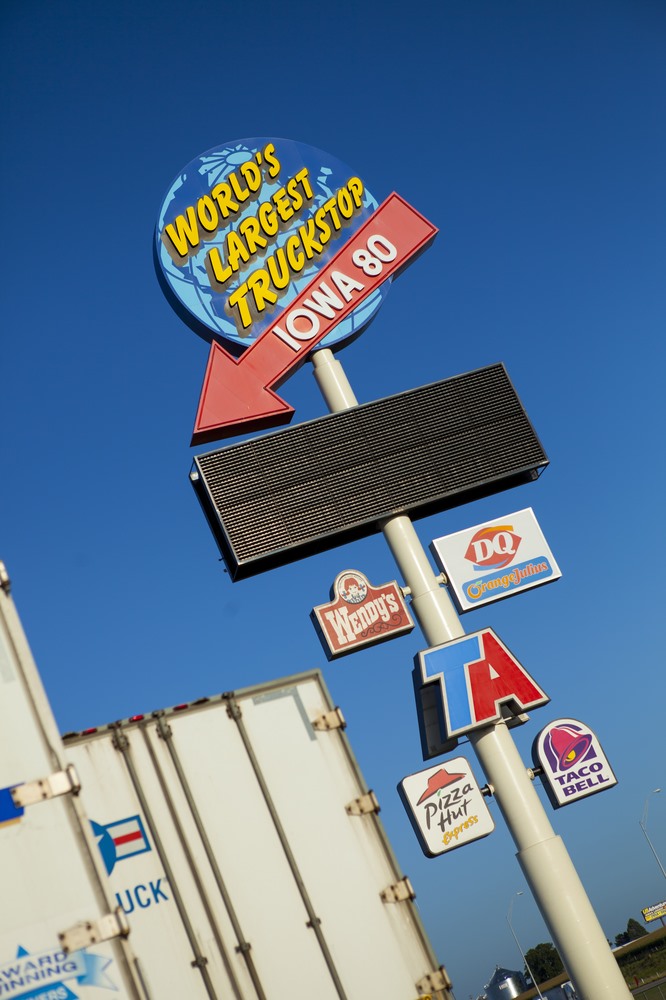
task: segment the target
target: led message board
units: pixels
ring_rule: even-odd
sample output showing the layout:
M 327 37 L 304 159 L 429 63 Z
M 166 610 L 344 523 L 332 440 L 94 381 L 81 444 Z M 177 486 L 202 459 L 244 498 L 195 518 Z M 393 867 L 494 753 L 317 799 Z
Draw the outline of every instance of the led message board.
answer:
M 398 513 L 420 518 L 535 479 L 549 462 L 503 365 L 497 364 L 194 457 L 191 479 L 233 581 L 379 531 L 384 520 Z

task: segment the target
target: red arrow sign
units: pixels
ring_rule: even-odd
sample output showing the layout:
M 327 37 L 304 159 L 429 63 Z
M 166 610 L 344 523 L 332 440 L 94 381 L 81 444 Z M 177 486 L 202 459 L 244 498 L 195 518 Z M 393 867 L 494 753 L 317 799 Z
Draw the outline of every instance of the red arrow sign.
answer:
M 289 422 L 295 410 L 273 392 L 303 363 L 312 349 L 386 279 L 397 274 L 431 243 L 438 230 L 394 192 L 386 200 L 253 344 L 237 360 L 214 341 L 211 347 L 192 438 L 192 445 Z

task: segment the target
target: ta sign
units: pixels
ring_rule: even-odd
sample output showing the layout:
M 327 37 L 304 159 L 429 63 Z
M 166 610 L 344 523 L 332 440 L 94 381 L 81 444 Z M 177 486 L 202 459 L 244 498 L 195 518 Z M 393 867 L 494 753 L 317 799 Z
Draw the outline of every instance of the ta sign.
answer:
M 525 670 L 492 630 L 488 628 L 419 653 L 414 660 L 423 684 L 438 683 L 441 700 L 442 726 L 448 740 L 503 720 L 502 706 L 507 705 L 514 711 L 520 713 L 546 704 L 550 699 Z

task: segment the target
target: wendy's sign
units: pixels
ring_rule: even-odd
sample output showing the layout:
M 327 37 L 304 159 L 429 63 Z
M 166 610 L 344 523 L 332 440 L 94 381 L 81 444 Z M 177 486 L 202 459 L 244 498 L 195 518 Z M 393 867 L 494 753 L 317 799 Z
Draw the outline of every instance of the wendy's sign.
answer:
M 337 576 L 331 590 L 331 602 L 313 608 L 311 617 L 329 660 L 352 652 L 359 648 L 378 643 L 412 631 L 415 626 L 406 605 L 400 588 L 395 580 L 377 587 L 372 586 L 364 575 L 356 570 L 346 570 Z

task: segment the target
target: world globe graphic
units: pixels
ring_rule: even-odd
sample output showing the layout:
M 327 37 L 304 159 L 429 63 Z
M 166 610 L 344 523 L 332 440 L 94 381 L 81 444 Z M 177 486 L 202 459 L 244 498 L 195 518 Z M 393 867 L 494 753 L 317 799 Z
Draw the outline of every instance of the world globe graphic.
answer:
M 247 333 L 240 333 L 233 319 L 224 308 L 229 297 L 246 279 L 242 269 L 229 282 L 222 294 L 212 288 L 205 257 L 214 246 L 223 252 L 228 227 L 223 227 L 182 263 L 176 263 L 166 249 L 162 236 L 165 226 L 228 178 L 269 143 L 274 143 L 280 163 L 280 173 L 272 179 L 265 178 L 261 190 L 261 201 L 266 201 L 303 167 L 307 167 L 313 197 L 307 205 L 307 217 L 312 217 L 355 173 L 340 161 L 326 153 L 301 143 L 283 139 L 252 138 L 235 141 L 218 146 L 195 158 L 175 178 L 163 199 L 155 231 L 154 252 L 156 270 L 161 286 L 172 306 L 188 326 L 205 339 L 226 342 L 238 353 L 252 344 L 311 281 L 378 206 L 377 199 L 364 187 L 362 206 L 349 223 L 299 275 L 292 275 L 274 308 L 255 320 Z M 317 345 L 317 349 L 339 345 L 356 337 L 373 318 L 388 293 L 390 278 L 366 298 Z M 253 266 L 261 267 L 262 259 L 285 245 L 303 223 L 305 215 L 295 214 L 293 220 L 281 229 L 264 252 L 256 255 Z M 233 228 L 257 211 L 257 202 L 250 202 L 234 217 Z

